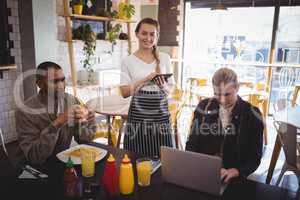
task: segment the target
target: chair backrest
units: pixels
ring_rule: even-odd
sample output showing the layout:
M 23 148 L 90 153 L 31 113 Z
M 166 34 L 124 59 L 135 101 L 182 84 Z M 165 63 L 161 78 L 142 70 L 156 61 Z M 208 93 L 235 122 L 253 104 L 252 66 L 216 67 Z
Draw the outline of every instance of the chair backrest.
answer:
M 266 85 L 264 83 L 260 82 L 258 82 L 255 87 L 256 90 L 257 91 L 262 91 L 266 90 Z
M 296 168 L 297 168 L 297 157 L 296 153 L 297 133 L 297 127 L 293 126 L 293 125 L 282 122 L 278 122 L 279 124 L 278 134 L 280 135 L 283 144 L 283 148 L 285 155 L 287 164 L 288 164 Z
M 170 113 L 171 125 L 174 132 L 175 140 L 176 149 L 177 148 L 181 148 L 182 146 L 178 133 L 177 125 L 179 124 L 177 122 L 183 106 L 183 104 L 179 104 L 179 102 L 171 102 L 173 103 L 169 103 L 168 109 Z
M 0 135 L 1 145 L 3 149 L 5 154 L 6 154 L 7 157 L 8 155 L 8 153 L 6 148 L 4 139 L 2 130 L 0 127 Z
M 300 85 L 296 85 L 294 89 L 292 102 L 292 106 L 295 106 L 297 101 L 297 99 L 300 89 Z
M 243 95 L 242 98 L 245 98 L 250 104 L 259 108 L 263 107 L 262 106 L 263 101 L 265 97 L 263 95 L 259 94 L 246 94 L 248 95 Z
M 281 68 L 278 76 L 279 82 L 279 84 L 280 88 L 284 88 L 292 86 L 294 82 L 296 74 L 295 76 L 295 74 L 294 69 L 290 68 Z
M 171 91 L 170 96 L 171 98 L 177 101 L 181 101 L 183 97 L 184 93 L 183 90 L 182 90 L 179 88 L 175 88 Z
M 242 87 L 253 88 L 254 86 L 255 85 L 251 82 L 247 81 L 239 81 L 239 86 Z

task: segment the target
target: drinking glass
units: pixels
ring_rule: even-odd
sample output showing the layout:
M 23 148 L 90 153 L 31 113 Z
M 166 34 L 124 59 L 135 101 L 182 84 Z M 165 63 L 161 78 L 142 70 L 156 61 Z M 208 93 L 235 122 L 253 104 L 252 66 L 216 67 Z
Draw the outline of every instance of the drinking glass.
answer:
M 95 170 L 95 154 L 91 151 L 81 150 L 81 159 L 82 175 L 84 177 L 90 177 L 94 176 Z
M 137 173 L 138 179 L 138 185 L 143 186 L 149 186 L 151 181 L 152 164 L 152 160 L 149 158 L 140 158 L 136 160 Z

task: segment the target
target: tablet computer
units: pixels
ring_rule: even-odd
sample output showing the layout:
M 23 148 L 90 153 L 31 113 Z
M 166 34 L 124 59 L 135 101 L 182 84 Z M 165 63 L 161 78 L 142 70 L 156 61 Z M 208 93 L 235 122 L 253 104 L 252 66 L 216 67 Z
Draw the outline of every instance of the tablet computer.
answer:
M 165 78 L 164 79 L 167 83 L 168 79 L 169 78 L 174 74 L 170 73 L 166 73 L 168 74 L 157 74 L 152 80 L 152 81 L 159 77 Z

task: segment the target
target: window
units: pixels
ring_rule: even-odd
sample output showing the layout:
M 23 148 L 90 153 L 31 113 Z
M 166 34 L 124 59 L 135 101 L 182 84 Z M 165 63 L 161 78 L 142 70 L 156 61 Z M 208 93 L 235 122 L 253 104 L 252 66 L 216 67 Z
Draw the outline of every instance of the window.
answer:
M 189 77 L 208 79 L 209 84 L 211 81 L 211 77 L 218 67 L 228 67 L 233 68 L 238 75 L 240 82 L 250 82 L 254 84 L 261 83 L 266 84 L 267 78 L 267 71 L 272 35 L 274 11 L 275 7 L 229 7 L 228 10 L 221 11 L 208 8 L 192 8 L 191 3 L 187 2 L 186 7 L 184 45 L 183 82 L 186 89 Z M 293 7 L 281 7 L 280 12 L 276 48 L 274 62 L 279 67 L 273 67 L 273 74 L 271 95 L 270 99 L 271 103 L 275 102 L 280 96 L 285 95 L 290 99 L 295 84 L 300 84 L 300 70 L 300 7 L 295 6 Z M 281 67 L 282 64 L 289 65 L 288 68 Z M 289 67 L 294 64 L 298 69 Z

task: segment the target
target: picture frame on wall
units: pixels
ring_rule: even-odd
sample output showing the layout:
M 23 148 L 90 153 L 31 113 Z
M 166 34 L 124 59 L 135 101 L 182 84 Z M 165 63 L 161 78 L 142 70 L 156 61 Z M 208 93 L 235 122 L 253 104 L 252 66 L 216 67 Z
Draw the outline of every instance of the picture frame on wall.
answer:
M 78 39 L 76 40 L 81 39 L 77 37 L 76 31 L 77 31 L 79 27 L 84 26 L 87 24 L 89 24 L 92 29 L 93 32 L 95 33 L 98 40 L 104 40 L 106 35 L 107 26 L 107 22 L 101 21 L 82 20 L 76 20 L 78 19 L 74 20 L 73 21 L 73 26 L 72 30 L 73 34 L 73 39 Z
M 85 0 L 85 5 L 83 11 L 84 14 L 86 15 L 103 16 L 103 15 L 105 12 L 106 11 L 110 11 L 111 5 L 111 1 L 109 0 Z
M 108 26 L 108 22 L 103 21 L 83 20 L 78 19 L 74 19 L 73 22 L 73 26 L 72 30 L 73 34 L 73 39 L 81 39 L 77 37 L 76 31 L 77 31 L 79 27 L 84 26 L 87 24 L 89 24 L 93 31 L 96 35 L 98 40 L 104 40 L 106 35 L 106 33 Z M 111 1 L 109 0 L 84 0 L 84 6 L 83 13 L 84 15 L 97 16 L 104 16 L 105 18 L 105 14 L 110 10 L 111 6 Z

